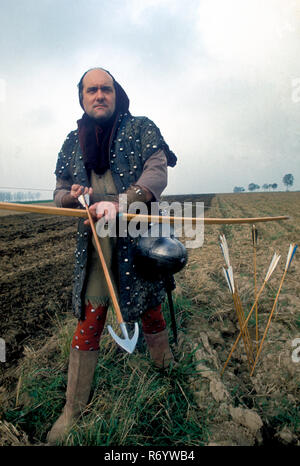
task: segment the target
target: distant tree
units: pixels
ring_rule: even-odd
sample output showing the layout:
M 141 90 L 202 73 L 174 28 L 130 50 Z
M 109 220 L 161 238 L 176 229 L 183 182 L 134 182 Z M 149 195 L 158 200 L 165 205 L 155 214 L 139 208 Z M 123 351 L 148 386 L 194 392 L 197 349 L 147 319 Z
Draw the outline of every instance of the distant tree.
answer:
M 282 178 L 283 183 L 286 187 L 287 188 L 286 190 L 288 191 L 288 187 L 293 185 L 294 181 L 294 178 L 292 174 L 286 174 L 285 176 L 284 174 L 283 180 Z
M 271 186 L 273 190 L 277 189 L 278 186 L 277 183 L 273 183 Z
M 24 198 L 24 193 L 22 192 L 17 192 L 16 195 L 16 200 L 18 201 L 22 201 Z
M 254 183 L 250 183 L 248 186 L 248 190 L 250 191 L 254 191 L 261 188 L 260 187 L 260 186 Z
M 266 184 L 263 184 L 262 188 L 265 190 L 269 189 L 269 184 L 265 183 Z
M 238 186 L 234 187 L 234 188 L 233 192 L 237 193 L 240 192 L 244 192 L 245 190 L 245 188 L 243 187 L 236 187 Z
M 4 201 L 8 201 L 8 202 L 12 200 L 12 196 L 11 192 L 3 192 L 1 195 L 1 199 Z

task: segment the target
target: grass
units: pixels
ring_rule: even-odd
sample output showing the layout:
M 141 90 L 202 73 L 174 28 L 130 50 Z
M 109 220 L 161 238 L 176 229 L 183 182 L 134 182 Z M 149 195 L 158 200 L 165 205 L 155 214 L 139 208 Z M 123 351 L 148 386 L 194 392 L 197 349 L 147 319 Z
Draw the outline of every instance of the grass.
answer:
M 48 423 L 53 414 L 60 410 L 63 404 L 63 400 L 61 393 L 65 387 L 65 377 L 60 370 L 54 369 L 42 369 L 34 368 L 31 373 L 27 374 L 22 385 L 22 394 L 26 393 L 26 395 L 30 400 L 29 404 L 7 410 L 4 414 L 4 420 L 11 422 L 17 427 L 25 431 L 29 438 L 37 438 L 41 440 L 40 434 L 44 432 L 45 427 Z
M 74 426 L 65 443 L 67 445 L 84 445 L 88 446 L 107 445 L 204 445 L 208 437 L 206 421 L 200 417 L 188 382 L 189 378 L 197 373 L 192 353 L 181 354 L 177 364 L 165 371 L 158 370 L 152 364 L 143 348 L 129 355 L 118 348 L 112 341 L 108 333 L 104 332 L 101 342 L 101 351 L 93 382 L 91 399 L 83 416 Z M 56 351 L 50 360 L 43 354 L 45 350 L 41 348 L 41 354 L 36 353 L 36 357 L 26 361 L 26 369 L 22 368 L 23 375 L 18 396 L 19 401 L 18 405 L 7 410 L 4 414 L 4 419 L 26 432 L 31 443 L 44 442 L 48 431 L 59 415 L 64 405 L 67 375 L 68 353 L 73 326 L 57 319 L 55 342 Z M 193 306 L 185 297 L 174 299 L 174 305 L 180 328 L 185 320 L 191 318 Z M 164 304 L 164 315 L 169 321 L 169 314 Z M 113 325 L 114 317 L 111 313 L 110 317 Z

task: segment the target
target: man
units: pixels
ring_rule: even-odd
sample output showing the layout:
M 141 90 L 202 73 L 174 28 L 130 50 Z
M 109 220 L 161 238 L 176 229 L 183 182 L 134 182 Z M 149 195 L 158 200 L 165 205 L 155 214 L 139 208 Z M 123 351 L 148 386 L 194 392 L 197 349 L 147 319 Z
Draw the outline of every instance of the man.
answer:
M 110 219 L 115 217 L 119 209 L 120 195 L 126 194 L 128 207 L 134 201 L 151 202 L 158 200 L 167 183 L 167 166 L 174 166 L 177 159 L 164 140 L 159 130 L 152 121 L 145 117 L 133 117 L 129 111 L 129 100 L 124 90 L 109 72 L 101 68 L 93 68 L 83 75 L 78 85 L 80 104 L 84 111 L 83 117 L 78 121 L 78 129 L 69 134 L 59 154 L 55 173 L 57 181 L 54 196 L 57 207 L 81 207 L 77 197 L 84 192 L 89 194 L 91 199 L 90 211 L 95 220 L 102 218 Z M 89 222 L 81 219 L 78 224 L 73 293 L 73 311 L 78 320 L 70 351 L 66 404 L 62 414 L 48 434 L 48 442 L 53 444 L 62 439 L 87 402 L 99 353 L 99 341 L 104 327 L 109 300 L 109 293 L 93 241 Z M 134 250 L 137 239 L 120 235 L 116 238 L 107 236 L 100 239 L 102 249 L 116 289 L 124 322 L 133 322 L 140 318 L 146 343 L 155 365 L 162 368 L 167 367 L 173 359 L 169 346 L 166 324 L 161 311 L 161 304 L 165 296 L 164 283 L 159 280 L 147 280 L 137 273 L 134 262 Z

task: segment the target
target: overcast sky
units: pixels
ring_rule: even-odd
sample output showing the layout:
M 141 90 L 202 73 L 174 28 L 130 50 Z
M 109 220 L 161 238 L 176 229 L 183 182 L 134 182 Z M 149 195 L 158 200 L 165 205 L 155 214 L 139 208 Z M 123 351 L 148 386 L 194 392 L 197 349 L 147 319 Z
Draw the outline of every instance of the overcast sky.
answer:
M 300 190 L 300 0 L 164 0 L 13 0 L 0 0 L 0 57 L 0 187 L 11 187 L 52 190 L 55 185 L 54 173 L 57 155 L 68 132 L 76 128 L 76 121 L 83 115 L 77 99 L 77 84 L 84 71 L 97 65 L 109 70 L 125 89 L 130 99 L 131 114 L 148 116 L 158 125 L 165 139 L 178 158 L 177 167 L 169 170 L 169 184 L 165 194 L 232 192 L 235 185 L 247 187 L 249 183 L 276 183 L 283 190 L 282 177 L 291 172 L 295 179 L 293 189 Z

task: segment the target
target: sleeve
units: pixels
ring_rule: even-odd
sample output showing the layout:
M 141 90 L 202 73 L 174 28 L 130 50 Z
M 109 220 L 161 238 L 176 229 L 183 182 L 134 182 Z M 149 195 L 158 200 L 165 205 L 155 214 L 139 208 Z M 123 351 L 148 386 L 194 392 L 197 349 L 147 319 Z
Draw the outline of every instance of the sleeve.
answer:
M 56 186 L 53 194 L 53 198 L 56 206 L 59 207 L 64 207 L 63 202 L 63 197 L 70 192 L 72 184 L 69 180 L 63 179 L 57 177 L 56 182 Z
M 57 207 L 71 207 L 70 205 L 66 205 L 63 201 L 63 197 L 70 192 L 73 182 L 70 173 L 70 166 L 71 156 L 74 146 L 77 132 L 73 131 L 68 134 L 58 155 L 55 172 L 56 178 L 56 185 L 55 189 L 53 193 L 53 198 L 55 203 Z
M 167 161 L 167 165 L 171 167 L 175 166 L 177 162 L 177 158 L 175 154 L 171 151 L 168 145 L 164 139 L 159 129 L 152 120 L 146 117 L 142 117 L 142 123 L 140 133 L 140 138 L 142 153 L 142 157 L 143 161 L 147 161 L 147 159 L 160 150 L 164 152 Z
M 168 179 L 167 162 L 167 158 L 163 150 L 159 150 L 150 156 L 145 162 L 143 171 L 141 175 L 138 179 L 135 184 L 142 188 L 146 188 L 152 193 L 156 200 L 159 199 L 162 193 L 166 187 Z

